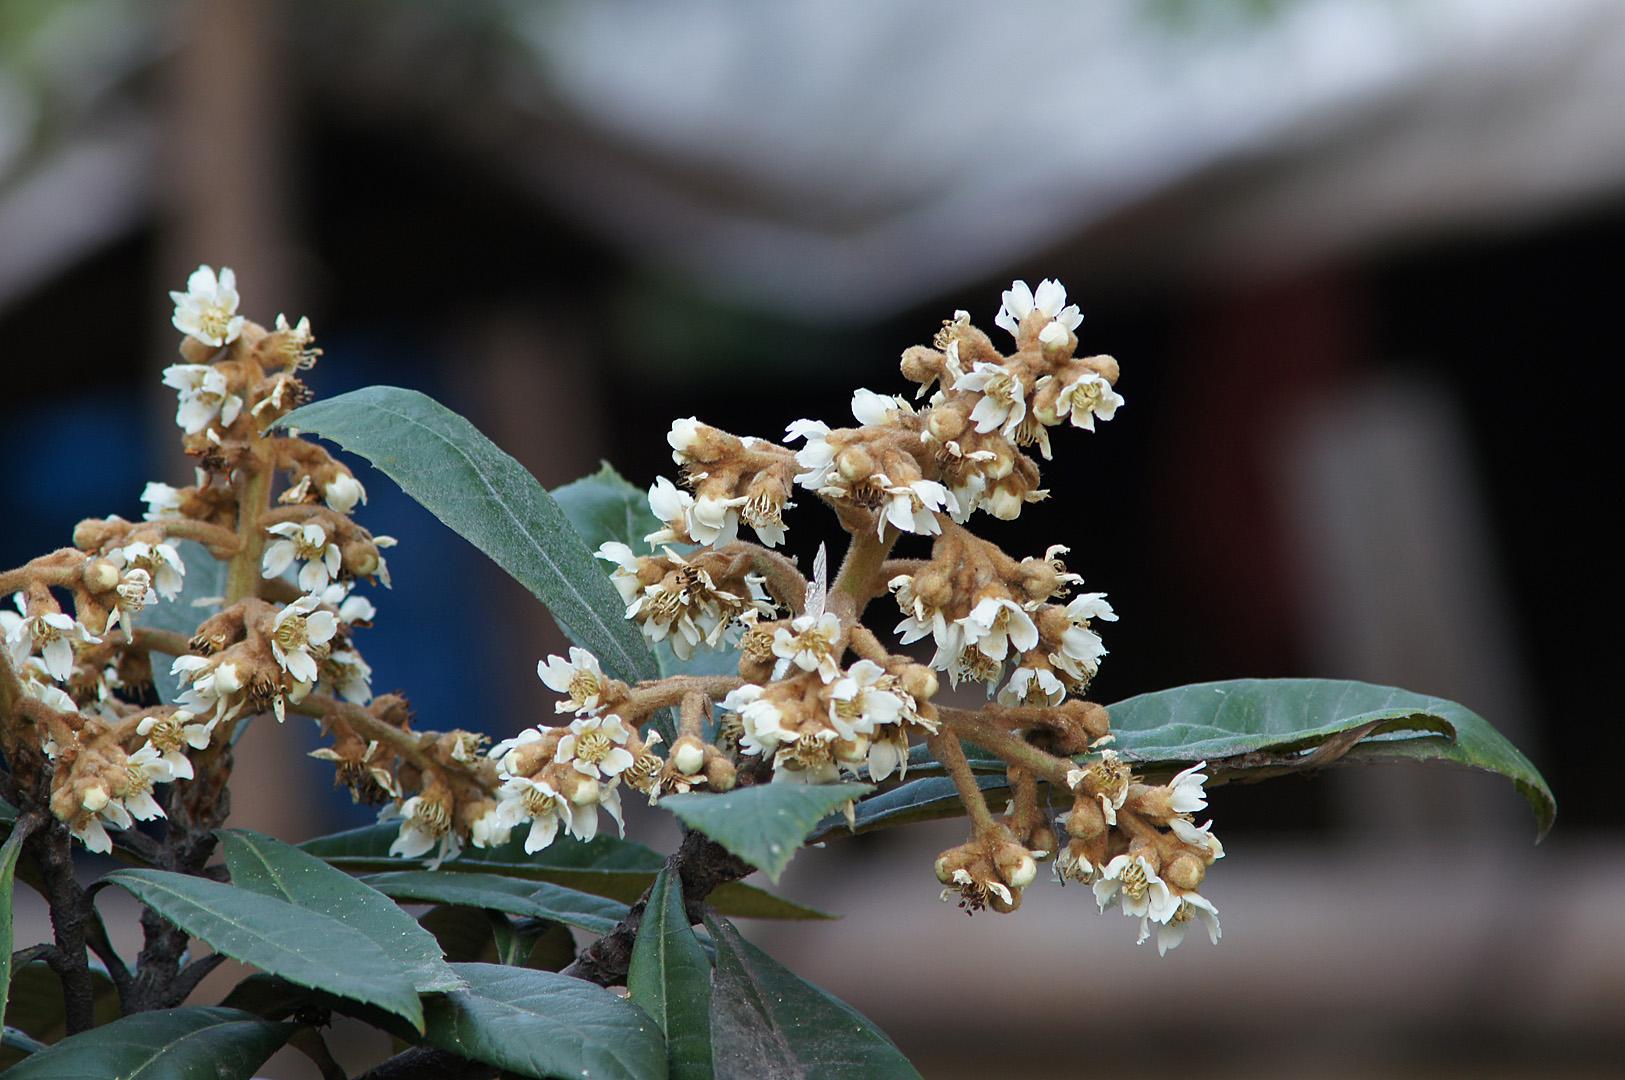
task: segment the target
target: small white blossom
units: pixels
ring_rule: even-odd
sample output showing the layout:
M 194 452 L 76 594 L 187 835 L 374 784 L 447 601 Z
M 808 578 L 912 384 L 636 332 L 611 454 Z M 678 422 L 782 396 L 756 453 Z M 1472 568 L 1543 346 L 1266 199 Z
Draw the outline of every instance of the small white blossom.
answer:
M 352 649 L 331 651 L 323 663 L 325 668 L 323 680 L 330 683 L 341 699 L 357 704 L 367 704 L 372 698 L 371 682 L 372 670 L 369 665 L 359 653 Z
M 174 779 L 191 779 L 194 775 L 193 767 L 185 751 L 186 746 L 200 751 L 210 744 L 214 723 L 198 723 L 192 713 L 178 708 L 167 716 L 146 716 L 137 725 L 137 734 L 146 737 L 149 745 L 159 753 Z
M 1047 345 L 1064 343 L 1066 333 L 1073 331 L 1081 324 L 1082 316 L 1077 305 L 1066 305 L 1066 290 L 1057 280 L 1043 279 L 1034 293 L 1022 280 L 1013 281 L 1011 289 L 1003 293 L 1001 307 L 994 323 L 1014 336 L 1018 334 L 1020 323 L 1033 311 L 1038 311 L 1049 319 L 1039 333 L 1040 341 Z
M 1159 923 L 1168 921 L 1178 908 L 1178 899 L 1143 856 L 1122 854 L 1115 857 L 1106 864 L 1092 886 L 1101 912 L 1114 903 L 1120 903 L 1125 914 Z
M 72 835 L 83 843 L 87 850 L 104 855 L 112 850 L 111 840 L 107 832 L 107 826 L 120 830 L 130 827 L 132 819 L 121 800 L 111 798 L 104 787 L 98 786 L 87 789 L 82 798 L 81 808 L 86 816 L 70 828 Z
M 114 589 L 114 599 L 103 634 L 110 635 L 115 627 L 123 623 L 127 631 L 131 633 L 130 620 L 147 605 L 157 602 L 158 597 L 151 584 L 151 577 L 145 569 L 126 569 Z
M 569 733 L 560 740 L 554 761 L 566 763 L 583 775 L 597 779 L 611 780 L 633 764 L 635 758 L 625 747 L 631 733 L 618 716 L 611 715 L 579 717 L 571 722 Z
M 538 728 L 527 728 L 513 737 L 501 741 L 491 748 L 487 755 L 489 759 L 497 763 L 499 773 L 505 777 L 514 775 L 517 762 L 509 756 L 522 747 L 540 740 L 544 736 Z
M 342 551 L 337 544 L 329 541 L 326 531 L 321 525 L 310 521 L 303 525 L 292 522 L 284 522 L 267 527 L 267 532 L 279 538 L 266 547 L 262 563 L 262 576 L 268 579 L 280 576 L 296 559 L 304 562 L 297 579 L 300 589 L 306 593 L 320 593 L 338 574 L 342 564 Z
M 1178 905 L 1173 913 L 1166 921 L 1156 923 L 1157 943 L 1159 956 L 1165 955 L 1168 950 L 1177 947 L 1184 939 L 1192 921 L 1200 921 L 1206 930 L 1212 944 L 1217 945 L 1222 935 L 1216 908 L 1198 893 L 1184 893 L 1177 898 Z M 1147 917 L 1142 919 L 1138 943 L 1142 943 L 1148 938 L 1153 920 Z
M 1124 400 L 1106 379 L 1098 374 L 1090 372 L 1063 387 L 1054 405 L 1058 420 L 1069 416 L 1073 426 L 1094 432 L 1096 420 L 1109 421 L 1114 418 L 1116 410 L 1124 404 Z
M 740 522 L 739 511 L 748 501 L 745 497 L 719 498 L 703 495 L 695 499 L 688 513 L 688 532 L 695 542 L 703 545 L 720 547 L 734 542 L 737 538 Z
M 935 514 L 945 508 L 952 514 L 957 514 L 959 508 L 953 495 L 940 483 L 922 478 L 905 485 L 893 485 L 884 474 L 879 474 L 876 478 L 888 495 L 885 513 L 877 523 L 877 529 L 883 537 L 885 525 L 889 523 L 902 531 L 922 535 L 937 535 L 942 529 Z
M 326 645 L 337 633 L 337 617 L 329 611 L 319 609 L 320 597 L 312 595 L 303 597 L 283 608 L 276 619 L 271 637 L 272 652 L 280 666 L 299 683 L 313 683 L 318 675 L 317 659 L 311 650 Z
M 217 275 L 209 265 L 201 265 L 189 275 L 186 292 L 171 291 L 170 296 L 175 305 L 171 323 L 177 330 L 205 344 L 218 348 L 230 343 L 239 337 L 245 319 L 236 313 L 240 302 L 233 270 L 224 266 Z
M 984 434 L 1000 429 L 1005 436 L 1013 434 L 1025 418 L 1027 409 L 1024 388 L 1019 377 L 1000 365 L 987 362 L 977 362 L 971 370 L 956 382 L 955 389 L 977 392 L 982 395 L 972 412 L 971 419 L 977 431 Z
M 830 687 L 828 714 L 832 724 L 843 739 L 851 740 L 857 735 L 870 735 L 880 726 L 897 722 L 902 713 L 904 703 L 901 697 L 892 691 L 893 680 L 879 664 L 863 658 L 850 666 L 845 674 Z
M 186 569 L 178 550 L 171 543 L 163 542 L 154 544 L 138 541 L 126 545 L 110 553 L 110 559 L 120 566 L 145 570 L 151 577 L 151 585 L 164 600 L 173 600 L 178 596 L 183 586 Z
M 851 410 L 856 420 L 863 425 L 882 425 L 888 422 L 897 414 L 914 415 L 915 411 L 911 404 L 899 396 L 884 395 L 860 387 L 854 393 L 851 403 Z
M 700 429 L 704 426 L 694 417 L 674 420 L 666 438 L 673 451 L 673 459 L 676 464 L 685 465 L 692 463 L 691 452 L 700 439 Z
M 529 854 L 542 850 L 554 842 L 562 822 L 568 832 L 575 832 L 574 822 L 577 817 L 596 817 L 596 810 L 592 807 L 578 807 L 572 804 L 547 783 L 523 777 L 512 777 L 501 787 L 497 813 L 502 826 L 509 830 L 526 821 L 531 822 L 523 849 Z
M 1037 645 L 1039 638 L 1038 630 L 1030 616 L 1013 600 L 1007 597 L 988 596 L 980 600 L 960 622 L 965 632 L 964 640 L 967 648 L 973 646 L 989 659 L 1003 662 L 1013 644 L 1018 652 L 1026 652 Z
M 1169 827 L 1182 842 L 1194 848 L 1207 850 L 1214 860 L 1222 859 L 1225 854 L 1223 844 L 1211 831 L 1213 822 L 1204 823 L 1201 827 L 1184 817 L 1174 817 L 1169 822 Z
M 162 382 L 178 391 L 176 422 L 187 434 L 195 434 L 207 428 L 218 417 L 224 426 L 229 427 L 235 422 L 242 408 L 242 398 L 229 391 L 225 373 L 212 365 L 178 364 L 165 368 Z
M 389 854 L 408 859 L 422 858 L 431 851 L 436 852 L 428 862 L 429 869 L 436 869 L 443 861 L 456 858 L 461 850 L 461 841 L 452 825 L 449 811 L 444 803 L 418 795 L 411 797 L 397 808 L 392 803 L 380 816 L 380 820 L 401 819 L 402 823 L 396 839 L 389 848 Z
M 537 675 L 550 689 L 567 696 L 569 700 L 555 704 L 556 711 L 591 713 L 597 711 L 600 699 L 609 682 L 596 658 L 589 651 L 571 646 L 569 659 L 555 655 L 537 663 Z
M 38 615 L 16 619 L 7 634 L 7 645 L 13 664 L 21 666 L 37 649 L 51 678 L 65 683 L 73 671 L 75 661 L 73 644 L 75 640 L 96 645 L 102 640 L 73 618 L 61 612 L 44 612 Z
M 173 780 L 171 766 L 163 754 L 149 742 L 127 758 L 125 782 L 119 797 L 130 815 L 137 820 L 150 820 L 166 816 L 161 806 L 152 796 L 153 784 Z
M 997 700 L 1000 704 L 1011 706 L 1032 704 L 1059 705 L 1066 696 L 1065 686 L 1055 674 L 1047 667 L 1018 666 L 1014 671 L 1004 687 L 999 690 Z
M 810 490 L 817 491 L 830 485 L 835 473 L 834 461 L 835 450 L 828 440 L 831 429 L 821 421 L 803 419 L 794 421 L 787 426 L 786 443 L 799 438 L 806 440 L 802 448 L 795 453 L 795 461 L 805 470 L 794 477 L 794 483 Z
M 1175 775 L 1168 785 L 1170 792 L 1170 804 L 1176 813 L 1194 813 L 1207 807 L 1207 798 L 1203 787 L 1208 778 L 1206 774 L 1199 771 L 1207 765 L 1204 761 L 1182 771 Z
M 690 543 L 689 526 L 690 513 L 694 505 L 693 496 L 675 485 L 667 478 L 659 476 L 648 490 L 648 503 L 655 517 L 663 523 L 663 528 L 645 537 L 645 542 L 654 545 L 666 543 Z
M 774 673 L 774 679 L 783 678 L 792 665 L 806 671 L 819 671 L 823 681 L 830 682 L 840 673 L 834 654 L 834 645 L 841 633 L 839 618 L 833 612 L 826 612 L 820 616 L 804 615 L 794 618 L 789 628 L 781 627 L 775 629 L 772 646 L 773 654 L 778 658 Z
M 212 659 L 188 654 L 174 659 L 170 672 L 188 687 L 176 702 L 191 713 L 200 714 L 213 711 L 215 721 L 231 718 L 242 706 L 243 701 L 236 697 L 244 687 L 242 675 L 233 662 L 217 662 Z
M 617 564 L 617 569 L 611 572 L 611 581 L 616 587 L 624 602 L 630 605 L 635 602 L 642 590 L 642 586 L 638 579 L 639 560 L 630 547 L 623 543 L 610 541 L 603 543 L 595 553 L 595 557 Z
M 323 488 L 324 499 L 328 507 L 339 513 L 349 513 L 358 503 L 365 504 L 367 500 L 365 488 L 355 477 L 347 473 L 340 473 Z
M 140 499 L 149 505 L 143 519 L 150 520 L 179 515 L 181 491 L 173 486 L 158 481 L 149 481 L 144 488 Z

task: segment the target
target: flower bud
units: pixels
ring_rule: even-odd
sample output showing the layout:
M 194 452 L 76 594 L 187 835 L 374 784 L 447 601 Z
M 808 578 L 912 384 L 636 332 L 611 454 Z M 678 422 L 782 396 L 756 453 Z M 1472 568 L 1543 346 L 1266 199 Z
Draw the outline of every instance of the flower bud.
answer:
M 600 784 L 596 779 L 585 777 L 575 772 L 575 781 L 572 785 L 568 780 L 564 783 L 566 797 L 576 805 L 585 806 L 594 804 L 599 801 L 601 790 Z
M 966 430 L 967 420 L 964 414 L 956 409 L 945 406 L 931 410 L 928 420 L 928 429 L 931 435 L 939 441 L 946 442 L 959 439 Z
M 691 736 L 686 736 L 677 740 L 670 754 L 671 762 L 678 772 L 686 776 L 692 776 L 699 773 L 705 762 L 705 754 L 703 745 Z
M 988 511 L 995 517 L 1001 520 L 1015 520 L 1019 515 L 1022 508 L 1022 499 L 1008 487 L 1001 485 L 994 492 L 988 504 Z
M 359 501 L 365 503 L 366 493 L 361 483 L 348 473 L 341 473 L 324 487 L 324 496 L 328 507 L 340 513 L 349 513 Z
M 850 739 L 842 739 L 835 742 L 833 749 L 833 753 L 836 760 L 850 764 L 866 760 L 869 748 L 869 740 L 867 736 L 859 734 Z
M 714 756 L 705 766 L 706 782 L 713 791 L 722 792 L 732 790 L 736 784 L 737 776 L 735 766 L 725 758 L 720 756 Z
M 81 804 L 84 809 L 94 813 L 98 812 L 104 808 L 111 799 L 106 788 L 100 785 L 95 785 L 85 790 L 81 799 Z
M 939 680 L 934 670 L 924 665 L 912 664 L 903 672 L 901 681 L 903 689 L 918 701 L 925 701 L 934 697 L 939 688 Z
M 105 559 L 94 559 L 86 563 L 83 570 L 83 581 L 88 591 L 94 594 L 107 592 L 118 585 L 121 573 L 113 563 Z
M 1097 797 L 1087 795 L 1080 792 L 1066 821 L 1066 829 L 1069 835 L 1081 840 L 1090 840 L 1102 835 L 1106 829 L 1104 812 Z
M 841 451 L 837 456 L 836 465 L 840 476 L 849 484 L 858 483 L 869 478 L 875 471 L 874 461 L 869 454 L 860 447 L 852 447 Z
M 379 565 L 379 558 L 375 549 L 371 544 L 361 541 L 353 541 L 343 546 L 343 563 L 352 575 L 358 577 L 368 577 L 377 572 Z
M 1183 852 L 1169 861 L 1162 871 L 1162 875 L 1167 881 L 1183 890 L 1194 891 L 1205 878 L 1206 868 L 1202 860 L 1187 852 Z

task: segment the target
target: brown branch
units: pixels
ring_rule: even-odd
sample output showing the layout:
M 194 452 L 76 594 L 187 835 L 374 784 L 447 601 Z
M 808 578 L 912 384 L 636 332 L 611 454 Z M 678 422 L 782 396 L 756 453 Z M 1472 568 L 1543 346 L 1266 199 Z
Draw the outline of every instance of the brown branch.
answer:
M 691 924 L 701 922 L 704 899 L 720 885 L 741 879 L 753 872 L 754 868 L 699 832 L 688 831 L 677 851 L 666 860 L 666 869 L 681 881 L 685 909 Z M 615 928 L 588 947 L 561 973 L 608 987 L 624 984 L 639 926 L 652 889 L 652 885 Z

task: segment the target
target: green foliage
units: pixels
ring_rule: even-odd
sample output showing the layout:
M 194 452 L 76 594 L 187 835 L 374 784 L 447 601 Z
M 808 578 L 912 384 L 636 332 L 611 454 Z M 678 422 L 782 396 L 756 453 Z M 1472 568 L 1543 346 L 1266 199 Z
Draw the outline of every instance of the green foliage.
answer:
M 29 963 L 14 970 L 5 1015 L 5 1029 L 40 1044 L 49 1045 L 63 1038 L 67 1029 L 62 985 L 56 973 L 42 960 Z M 93 991 L 93 1016 L 98 1025 L 109 1023 L 119 1016 L 119 1003 L 116 989 L 105 971 L 93 962 L 90 969 Z M 13 1064 L 31 1051 L 21 1037 L 6 1041 L 0 1052 L 0 1071 Z
M 711 1023 L 715 1072 L 718 1077 L 806 1077 L 884 1080 L 920 1077 L 900 1051 L 877 1027 L 845 1003 L 801 979 L 742 938 L 727 920 L 707 917 L 706 925 L 716 946 L 717 961 L 711 1000 Z
M 426 1043 L 470 1059 L 488 1063 L 525 1077 L 622 1077 L 639 1080 L 665 1075 L 666 1049 L 659 1028 L 642 1009 L 591 983 L 550 972 L 472 962 L 453 966 L 468 988 L 432 999 L 426 1006 Z
M 92 1029 L 34 1054 L 5 1072 L 13 1080 L 68 1080 L 72 1078 L 116 1078 L 120 1080 L 247 1080 L 292 1034 L 296 1025 L 268 1021 L 245 1011 L 214 1007 L 188 1007 L 135 1014 Z
M 809 834 L 827 814 L 875 790 L 870 784 L 803 785 L 790 783 L 771 783 L 736 789 L 723 793 L 694 793 L 666 797 L 659 804 L 673 812 L 686 826 L 705 834 L 733 854 L 760 869 L 775 881 Z
M 461 985 L 444 960 L 437 941 L 416 921 L 404 912 L 386 895 L 299 849 L 250 830 L 225 829 L 218 832 L 233 885 L 333 918 L 370 939 L 385 953 L 399 960 L 412 971 L 415 989 L 424 993 L 456 989 Z
M 526 855 L 521 838 L 492 849 L 467 849 L 446 868 L 463 873 L 487 873 L 552 883 L 630 904 L 642 896 L 664 864 L 664 857 L 643 845 L 602 834 L 587 842 L 561 837 L 543 851 Z M 387 854 L 399 828 L 391 822 L 354 829 L 306 841 L 299 847 L 336 867 L 353 872 L 393 871 L 427 865 L 426 861 L 401 859 Z M 737 881 L 720 886 L 707 900 L 716 911 L 732 917 L 779 919 L 827 919 L 831 916 Z
M 675 1080 L 703 1080 L 711 1076 L 710 997 L 711 964 L 692 930 L 684 905 L 681 883 L 674 881 L 669 871 L 662 871 L 652 888 L 633 949 L 627 980 L 632 1000 L 654 1018 L 666 1035 L 670 1076 Z
M 23 831 L 13 831 L 0 848 L 0 1013 L 8 1002 L 12 973 L 12 955 L 14 943 L 13 914 L 13 897 L 16 869 L 25 837 Z
M 626 904 L 548 883 L 488 874 L 442 871 L 399 871 L 373 875 L 365 879 L 368 886 L 395 900 L 459 905 L 560 922 L 596 934 L 608 933 L 629 911 Z
M 418 976 L 413 960 L 387 952 L 365 934 L 340 919 L 266 895 L 188 875 L 155 870 L 118 870 L 106 877 L 190 935 L 208 943 L 216 951 L 292 982 L 372 1005 L 399 1016 L 421 1031 L 424 1016 L 415 987 Z
M 594 653 L 608 673 L 627 681 L 654 678 L 658 670 L 639 630 L 623 618 L 624 607 L 609 580 L 605 566 L 580 539 L 559 506 L 533 476 L 462 417 L 419 392 L 392 387 L 374 386 L 305 405 L 282 419 L 281 426 L 318 434 L 369 460 L 446 525 L 480 549 L 545 604 L 568 637 Z

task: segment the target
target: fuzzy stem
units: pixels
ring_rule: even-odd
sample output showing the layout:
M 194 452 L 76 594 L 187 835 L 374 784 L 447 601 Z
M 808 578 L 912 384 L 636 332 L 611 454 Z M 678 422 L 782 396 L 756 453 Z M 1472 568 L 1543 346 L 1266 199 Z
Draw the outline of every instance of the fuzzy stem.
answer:
M 997 828 L 985 798 L 965 757 L 959 739 L 952 731 L 945 730 L 927 737 L 926 742 L 931 752 L 944 766 L 954 783 L 971 823 L 973 835 L 980 837 L 988 834 Z
M 887 525 L 881 537 L 867 529 L 854 533 L 838 573 L 829 590 L 829 609 L 836 613 L 845 625 L 855 625 L 861 617 L 864 609 L 874 595 L 873 586 L 879 571 L 900 535 L 894 527 Z
M 983 717 L 976 713 L 941 707 L 940 713 L 945 723 L 954 731 L 1011 764 L 1026 768 L 1037 778 L 1064 785 L 1066 774 L 1074 766 L 1070 761 L 1050 755 L 1000 727 L 998 722 Z
M 256 594 L 259 582 L 265 538 L 261 520 L 267 510 L 273 470 L 263 457 L 263 451 L 257 444 L 245 455 L 243 468 L 247 472 L 239 491 L 236 537 L 238 546 L 228 565 L 226 587 L 226 606 Z

